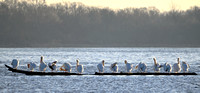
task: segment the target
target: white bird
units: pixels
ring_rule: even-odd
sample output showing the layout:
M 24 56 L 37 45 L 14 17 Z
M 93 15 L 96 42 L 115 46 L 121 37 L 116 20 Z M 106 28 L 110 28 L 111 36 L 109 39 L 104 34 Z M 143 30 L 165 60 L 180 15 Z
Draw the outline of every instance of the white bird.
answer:
M 103 73 L 104 71 L 104 60 L 102 60 L 102 62 L 97 65 L 97 67 L 99 71 L 99 73 Z
M 160 70 L 160 66 L 161 68 L 160 64 L 156 61 L 156 58 L 153 58 L 154 62 L 153 68 L 155 72 L 159 72 Z
M 11 63 L 11 64 L 13 67 L 13 69 L 17 69 L 17 68 L 19 65 L 19 61 L 17 59 L 13 59 Z
M 133 68 L 133 64 L 127 62 L 127 60 L 123 61 L 125 62 L 126 66 L 127 73 L 130 73 L 131 72 Z
M 28 68 L 32 71 L 34 71 L 34 68 L 36 68 L 36 64 L 32 62 L 31 62 L 27 64 Z
M 173 70 L 176 74 L 177 73 L 181 71 L 180 58 L 177 59 L 178 63 L 175 63 L 173 66 Z
M 111 64 L 110 68 L 113 73 L 117 73 L 118 71 L 118 66 L 116 61 L 115 63 Z
M 185 74 L 186 71 L 187 73 L 190 67 L 189 64 L 185 63 L 187 62 L 182 62 L 182 69 Z
M 43 63 L 43 56 L 41 56 L 41 58 L 39 68 L 40 71 L 45 71 L 47 67 L 47 65 L 44 61 Z
M 53 62 L 48 64 L 49 68 L 53 71 L 53 70 L 57 70 L 56 67 L 57 69 L 56 63 L 59 61 L 55 61 Z
M 83 65 L 81 65 L 79 64 L 79 60 L 76 60 L 77 62 L 76 68 L 79 73 L 79 74 L 83 72 L 84 70 Z
M 70 63 L 64 63 L 60 68 L 61 71 L 65 71 L 69 73 L 71 72 L 72 68 Z
M 172 70 L 172 69 L 171 65 L 166 62 L 164 65 L 161 65 L 162 68 L 163 66 L 164 72 L 166 72 L 170 73 Z
M 135 67 L 136 70 L 137 68 L 139 72 L 146 72 L 147 66 L 145 63 L 141 62 Z

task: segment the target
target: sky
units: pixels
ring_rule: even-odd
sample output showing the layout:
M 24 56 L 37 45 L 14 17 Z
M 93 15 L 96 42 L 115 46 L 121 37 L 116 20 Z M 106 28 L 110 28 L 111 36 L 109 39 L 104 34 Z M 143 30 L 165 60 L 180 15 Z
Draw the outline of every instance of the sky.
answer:
M 168 11 L 172 9 L 173 8 L 177 10 L 186 10 L 190 8 L 192 6 L 200 6 L 200 0 L 46 0 L 46 3 L 50 4 L 54 3 L 65 2 L 80 2 L 86 5 L 90 6 L 94 6 L 102 8 L 107 7 L 111 9 L 120 9 L 133 7 L 137 8 L 144 7 L 155 7 L 161 11 L 161 12 L 166 11 Z

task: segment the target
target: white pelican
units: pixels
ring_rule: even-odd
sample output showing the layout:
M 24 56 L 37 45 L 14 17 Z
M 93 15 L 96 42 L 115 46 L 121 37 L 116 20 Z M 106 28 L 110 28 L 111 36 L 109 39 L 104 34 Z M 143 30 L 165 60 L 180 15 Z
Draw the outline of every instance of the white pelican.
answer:
M 160 64 L 156 61 L 156 58 L 153 58 L 154 62 L 154 64 L 153 68 L 155 72 L 159 72 L 160 70 L 160 66 L 161 68 Z
M 44 62 L 43 61 L 43 56 L 41 56 L 41 58 L 39 68 L 40 71 L 45 71 L 47 66 L 48 65 Z
M 117 73 L 118 71 L 118 66 L 116 61 L 115 63 L 111 64 L 111 67 L 110 68 L 113 73 Z
M 32 62 L 31 62 L 27 64 L 28 68 L 32 71 L 34 71 L 34 68 L 36 68 L 36 64 Z
M 129 74 L 131 72 L 133 68 L 133 64 L 127 62 L 127 60 L 124 61 L 126 65 L 126 69 Z
M 99 71 L 99 73 L 103 73 L 104 71 L 104 60 L 102 60 L 102 62 L 97 65 L 97 67 Z
M 177 73 L 181 71 L 180 58 L 177 59 L 178 63 L 175 63 L 173 66 L 173 70 L 176 74 Z
M 11 64 L 13 67 L 13 69 L 17 69 L 17 66 L 19 66 L 19 61 L 17 59 L 13 59 L 11 63 Z
M 57 68 L 56 63 L 59 61 L 55 61 L 53 62 L 48 64 L 49 68 L 53 71 L 54 70 L 56 70 L 56 66 Z
M 83 65 L 81 65 L 79 64 L 79 60 L 75 60 L 77 61 L 77 65 L 76 68 L 79 73 L 79 74 L 83 72 L 84 70 Z
M 139 72 L 146 72 L 147 67 L 145 63 L 141 62 L 135 67 L 136 70 L 137 68 Z
M 185 63 L 187 62 L 182 62 L 182 69 L 185 74 L 186 71 L 187 73 L 190 67 L 189 64 Z
M 61 71 L 65 71 L 70 73 L 72 68 L 70 63 L 64 63 L 60 68 Z
M 164 72 L 166 72 L 170 73 L 172 70 L 172 69 L 171 65 L 166 62 L 165 64 L 160 66 L 161 67 L 165 68 L 164 69 Z

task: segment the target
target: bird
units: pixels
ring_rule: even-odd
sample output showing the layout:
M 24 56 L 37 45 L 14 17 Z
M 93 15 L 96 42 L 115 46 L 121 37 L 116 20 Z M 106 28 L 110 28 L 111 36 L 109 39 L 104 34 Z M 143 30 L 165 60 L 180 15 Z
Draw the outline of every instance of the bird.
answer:
M 118 66 L 116 61 L 115 63 L 111 64 L 110 68 L 113 73 L 117 73 L 118 71 Z
M 172 69 L 171 65 L 166 62 L 165 64 L 160 66 L 161 67 L 163 67 L 164 71 L 165 72 L 166 72 L 170 73 L 172 70 Z
M 76 68 L 79 74 L 83 73 L 84 69 L 83 65 L 81 65 L 79 64 L 79 60 L 76 60 L 77 62 Z
M 11 63 L 11 64 L 13 67 L 13 69 L 17 69 L 17 68 L 19 65 L 19 60 L 17 59 L 13 59 Z
M 189 64 L 185 63 L 187 62 L 182 62 L 182 69 L 185 74 L 186 71 L 187 73 L 190 67 Z
M 99 73 L 103 73 L 104 71 L 104 62 L 106 61 L 102 60 L 102 62 L 97 65 L 97 67 L 99 71 Z
M 55 68 L 57 67 L 56 64 L 58 61 L 57 60 L 53 62 L 48 64 L 49 68 L 53 71 L 58 69 Z
M 28 68 L 32 71 L 34 71 L 34 68 L 36 68 L 36 64 L 32 62 L 31 62 L 27 64 Z
M 159 72 L 161 67 L 159 63 L 157 62 L 156 58 L 153 58 L 154 62 L 153 68 L 155 72 Z
M 173 65 L 173 69 L 174 73 L 177 73 L 181 71 L 180 58 L 177 58 L 178 63 L 176 63 Z
M 146 72 L 147 66 L 145 63 L 141 62 L 135 67 L 136 70 L 137 68 L 139 72 Z
M 43 56 L 41 56 L 41 58 L 39 68 L 40 71 L 45 71 L 47 66 L 48 65 L 44 62 L 43 61 Z
M 64 63 L 60 68 L 61 71 L 65 71 L 69 73 L 70 73 L 72 69 L 71 64 L 67 62 L 68 63 Z
M 133 68 L 133 64 L 127 62 L 127 60 L 124 61 L 126 65 L 126 69 L 129 74 L 131 72 Z

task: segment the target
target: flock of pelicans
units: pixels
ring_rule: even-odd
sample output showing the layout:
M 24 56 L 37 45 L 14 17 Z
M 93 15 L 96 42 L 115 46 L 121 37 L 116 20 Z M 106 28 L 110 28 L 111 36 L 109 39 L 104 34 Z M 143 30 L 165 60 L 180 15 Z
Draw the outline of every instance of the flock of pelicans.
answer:
M 189 68 L 190 68 L 188 64 L 186 62 L 182 62 L 182 67 L 180 63 L 180 58 L 178 58 L 177 61 L 177 63 L 173 64 L 173 72 L 176 73 L 180 72 L 182 68 L 183 73 L 184 72 L 188 72 Z M 154 62 L 154 64 L 153 68 L 155 72 L 159 72 L 161 67 L 165 68 L 164 69 L 164 72 L 166 72 L 170 73 L 172 70 L 172 66 L 170 64 L 166 63 L 162 65 L 159 64 L 156 60 L 156 58 L 153 58 Z M 71 72 L 72 68 L 71 64 L 69 63 L 65 63 L 58 69 L 61 71 L 65 71 L 69 73 Z M 145 63 L 141 62 L 134 68 L 136 69 L 140 72 L 146 72 L 147 68 L 147 65 Z M 47 65 L 43 60 L 43 56 L 41 56 L 41 58 L 39 68 L 40 71 L 45 71 L 47 67 Z M 83 65 L 81 65 L 79 64 L 79 60 L 76 60 L 77 64 L 76 63 L 76 68 L 77 72 L 81 74 L 82 72 L 83 74 L 84 69 Z M 126 68 L 127 73 L 130 73 L 133 69 L 133 64 L 127 62 L 127 60 L 123 61 L 125 62 Z M 115 63 L 111 64 L 110 69 L 113 73 L 117 73 L 118 71 L 118 66 L 116 61 Z M 53 62 L 48 64 L 49 68 L 53 71 L 57 71 L 57 67 L 56 65 L 57 61 L 55 61 Z M 97 65 L 97 67 L 99 71 L 99 73 L 104 73 L 104 59 L 102 62 Z M 19 61 L 17 59 L 13 59 L 11 64 L 15 70 L 16 69 L 19 65 Z M 36 64 L 32 62 L 31 62 L 27 64 L 28 68 L 32 71 L 33 71 L 35 67 L 36 69 Z

